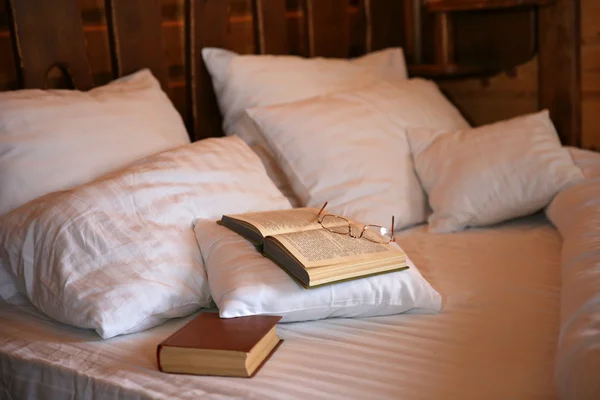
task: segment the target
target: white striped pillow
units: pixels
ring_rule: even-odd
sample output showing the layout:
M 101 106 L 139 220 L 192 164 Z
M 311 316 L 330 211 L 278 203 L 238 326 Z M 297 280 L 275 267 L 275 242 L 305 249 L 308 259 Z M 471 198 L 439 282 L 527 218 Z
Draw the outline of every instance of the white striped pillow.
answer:
M 186 315 L 200 308 L 211 305 L 211 298 L 203 262 L 193 233 L 193 223 L 196 218 L 219 218 L 224 214 L 290 208 L 289 203 L 267 176 L 260 160 L 240 138 L 232 137 L 201 141 L 147 158 L 126 169 L 74 190 L 47 195 L 17 209 L 0 219 L 0 297 L 11 303 L 21 304 L 24 296 L 49 317 L 70 325 L 95 330 L 104 338 L 143 330 L 162 323 L 167 319 Z

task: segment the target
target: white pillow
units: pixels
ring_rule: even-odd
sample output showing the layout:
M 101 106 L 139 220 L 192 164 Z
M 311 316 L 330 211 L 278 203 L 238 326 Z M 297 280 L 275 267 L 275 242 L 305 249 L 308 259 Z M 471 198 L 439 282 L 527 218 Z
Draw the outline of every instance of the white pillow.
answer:
M 228 318 L 251 315 L 279 315 L 283 317 L 281 322 L 314 320 L 335 317 L 366 317 L 402 313 L 410 310 L 424 312 L 438 312 L 441 308 L 441 297 L 421 275 L 413 263 L 409 261 L 410 269 L 308 289 L 303 288 L 285 272 L 266 257 L 262 256 L 250 242 L 232 231 L 211 221 L 198 221 L 194 229 L 206 267 L 211 291 L 221 317 Z
M 428 195 L 433 214 L 429 217 L 430 231 L 439 233 L 457 231 L 469 226 L 482 226 L 533 213 L 545 207 L 558 191 L 583 178 L 582 170 L 576 166 L 567 149 L 562 147 L 547 110 L 468 130 L 448 131 L 419 128 L 409 129 L 408 134 L 413 153 L 415 168 L 422 184 Z
M 147 69 L 86 92 L 63 90 L 24 90 L 0 93 L 0 216 L 33 199 L 51 192 L 68 189 L 80 184 L 86 183 L 104 174 L 121 168 L 143 157 L 188 143 L 189 138 L 182 120 L 157 81 Z
M 600 152 L 583 149 L 570 146 L 565 146 L 569 151 L 576 165 L 581 168 L 586 179 L 591 179 L 600 177 Z
M 363 223 L 390 226 L 394 214 L 397 229 L 425 221 L 426 202 L 423 191 L 415 175 L 405 132 L 407 127 L 416 126 L 459 129 L 469 126 L 456 109 L 441 93 L 434 83 L 420 79 L 413 79 L 397 84 L 379 82 L 363 88 L 281 105 L 249 109 L 247 113 L 253 120 L 273 151 L 278 163 L 288 178 L 301 204 L 312 207 L 321 207 L 327 200 L 329 212 L 340 214 Z
M 264 106 L 289 102 L 363 86 L 383 79 L 395 81 L 407 80 L 406 65 L 402 48 L 392 48 L 371 53 L 355 59 L 309 58 L 286 55 L 279 56 L 269 55 L 242 55 L 226 50 L 214 48 L 204 48 L 201 53 L 210 74 L 222 115 L 224 116 L 224 130 L 227 135 L 236 134 L 252 146 L 262 159 L 270 176 L 282 191 L 289 193 L 289 184 L 273 159 L 270 150 L 256 130 L 251 121 L 244 119 L 244 110 L 251 107 Z
M 201 141 L 149 157 L 121 171 L 70 191 L 50 194 L 29 203 L 0 218 L 0 297 L 14 304 L 23 304 L 22 295 L 26 296 L 32 304 L 53 319 L 82 328 L 94 329 L 104 338 L 143 330 L 161 323 L 170 318 L 183 316 L 212 304 L 205 271 L 192 227 L 195 218 L 218 218 L 225 213 L 240 213 L 291 207 L 289 203 L 269 179 L 259 159 L 240 138 L 232 137 Z

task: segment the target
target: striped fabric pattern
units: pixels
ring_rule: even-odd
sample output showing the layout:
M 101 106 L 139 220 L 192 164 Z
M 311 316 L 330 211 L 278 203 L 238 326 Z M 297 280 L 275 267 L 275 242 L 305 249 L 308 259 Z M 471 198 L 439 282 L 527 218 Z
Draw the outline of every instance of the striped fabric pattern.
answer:
M 100 342 L 89 333 L 39 319 L 10 306 L 0 306 L 0 319 L 7 322 L 0 325 L 0 381 L 5 382 L 10 393 L 26 396 L 44 391 L 53 398 L 92 397 L 109 399 L 379 399 L 555 399 L 553 367 L 559 327 L 560 258 L 561 240 L 559 233 L 540 215 L 493 228 L 472 230 L 448 235 L 427 233 L 421 226 L 400 237 L 400 243 L 427 279 L 444 297 L 444 311 L 438 315 L 407 314 L 359 319 L 333 318 L 319 321 L 279 324 L 277 333 L 286 340 L 253 379 L 246 379 L 162 374 L 156 369 L 156 344 L 190 319 L 172 321 L 151 330 Z
M 102 338 L 143 330 L 161 323 L 170 318 L 180 317 L 211 304 L 211 296 L 203 263 L 193 230 L 194 221 L 200 218 L 216 220 L 226 213 L 240 213 L 290 207 L 289 203 L 269 179 L 260 160 L 240 138 L 232 137 L 200 141 L 149 157 L 125 169 L 73 190 L 50 194 L 25 205 L 0 219 L 0 282 L 9 282 L 0 286 L 0 297 L 13 303 L 23 295 L 47 315 L 61 322 L 82 328 L 95 329 Z

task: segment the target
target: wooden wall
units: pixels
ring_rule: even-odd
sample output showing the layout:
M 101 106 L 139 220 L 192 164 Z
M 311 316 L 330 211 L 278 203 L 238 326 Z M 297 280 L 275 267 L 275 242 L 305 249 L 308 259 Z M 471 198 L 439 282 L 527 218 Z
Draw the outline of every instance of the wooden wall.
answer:
M 440 83 L 448 95 L 474 124 L 478 125 L 504 119 L 512 116 L 535 111 L 537 106 L 537 91 L 538 87 L 537 74 L 538 62 L 534 59 L 511 71 L 500 74 L 490 79 L 470 79 Z M 600 150 L 600 0 L 581 0 L 581 34 L 582 106 L 582 147 Z
M 163 20 L 162 25 L 166 46 L 165 53 L 169 67 L 169 86 L 171 90 L 171 97 L 178 110 L 185 115 L 186 111 L 184 41 L 184 0 L 161 0 Z M 82 11 L 88 57 L 93 68 L 92 72 L 95 85 L 105 84 L 112 79 L 108 37 L 104 6 L 105 0 L 78 0 Z M 251 0 L 231 0 L 228 30 L 228 47 L 240 53 L 254 53 L 255 46 L 251 6 Z M 8 0 L 0 0 L 0 91 L 8 90 L 17 88 L 17 77 L 9 29 L 10 17 L 8 10 Z M 304 32 L 305 28 L 300 0 L 287 0 L 288 31 L 292 54 L 306 55 Z M 348 0 L 348 11 L 351 17 L 352 31 L 352 43 L 351 54 L 359 54 L 364 52 L 364 20 L 359 17 L 359 0 Z
M 440 82 L 443 89 L 473 123 L 478 125 L 537 110 L 537 63 L 534 59 L 512 71 L 487 79 L 471 79 Z M 600 17 L 600 0 L 582 0 L 583 143 L 584 147 L 594 147 L 600 149 L 600 75 Z M 172 90 L 172 101 L 181 112 L 185 113 L 184 27 L 183 22 L 184 0 L 163 0 L 163 30 L 166 44 L 165 54 L 169 64 L 169 85 Z M 95 84 L 104 84 L 112 79 L 104 5 L 104 0 L 79 0 L 86 33 L 88 56 L 91 60 Z M 250 10 L 252 0 L 232 0 L 228 29 L 233 49 L 241 53 L 252 53 L 254 49 L 254 35 Z M 18 85 L 9 32 L 8 0 L 0 0 L 0 90 L 14 89 Z M 288 35 L 294 54 L 305 54 L 304 23 L 300 0 L 287 0 Z M 360 13 L 360 0 L 348 0 L 351 23 L 351 54 L 360 54 L 364 49 L 364 21 Z

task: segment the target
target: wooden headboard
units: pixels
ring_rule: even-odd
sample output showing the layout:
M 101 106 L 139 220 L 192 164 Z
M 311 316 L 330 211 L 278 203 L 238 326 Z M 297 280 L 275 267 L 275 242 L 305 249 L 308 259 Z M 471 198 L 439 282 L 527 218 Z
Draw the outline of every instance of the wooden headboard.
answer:
M 247 35 L 248 46 L 235 45 L 254 49 L 254 53 L 295 54 L 307 56 L 347 57 L 392 46 L 402 46 L 405 50 L 411 75 L 439 79 L 451 79 L 458 76 L 486 75 L 509 69 L 513 66 L 504 59 L 485 54 L 478 67 L 472 56 L 464 66 L 455 49 L 464 48 L 468 36 L 477 36 L 477 32 L 466 34 L 463 26 L 451 26 L 452 17 L 471 11 L 499 14 L 516 8 L 518 23 L 495 36 L 508 36 L 520 26 L 518 47 L 530 57 L 537 56 L 539 61 L 539 108 L 548 108 L 564 143 L 579 146 L 581 139 L 580 64 L 579 35 L 579 0 L 427 0 L 425 8 L 430 14 L 424 16 L 418 13 L 423 8 L 419 0 L 292 0 L 301 4 L 305 32 L 302 50 L 292 49 L 286 24 L 289 19 L 289 0 L 247 0 L 251 5 L 252 35 Z M 56 87 L 57 75 L 61 86 L 85 90 L 93 87 L 92 70 L 87 52 L 79 0 L 9 0 L 11 33 L 20 88 L 48 88 L 49 76 L 53 78 L 51 86 Z M 211 82 L 200 55 L 201 49 L 206 46 L 230 48 L 232 0 L 185 0 L 185 76 L 180 84 L 185 88 L 186 99 L 184 107 L 179 107 L 193 140 L 221 135 L 221 120 Z M 173 85 L 169 85 L 169 74 L 162 30 L 161 0 L 104 0 L 113 77 L 118 77 L 148 67 L 159 80 L 167 94 L 173 96 Z M 428 20 L 431 24 L 430 35 L 420 35 Z M 350 23 L 359 20 L 359 27 Z M 350 45 L 360 41 L 358 48 Z

